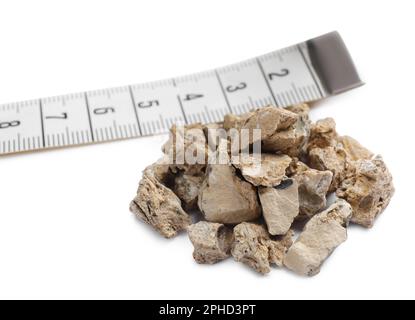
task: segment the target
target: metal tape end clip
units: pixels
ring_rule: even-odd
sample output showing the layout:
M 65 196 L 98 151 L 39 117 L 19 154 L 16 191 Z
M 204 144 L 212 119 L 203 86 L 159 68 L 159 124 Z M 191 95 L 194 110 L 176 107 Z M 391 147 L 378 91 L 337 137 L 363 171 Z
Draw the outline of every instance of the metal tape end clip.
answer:
M 336 31 L 306 41 L 311 61 L 325 88 L 329 94 L 338 94 L 343 92 L 363 85 L 364 83 L 360 78 L 349 52 L 340 35 L 337 31 Z

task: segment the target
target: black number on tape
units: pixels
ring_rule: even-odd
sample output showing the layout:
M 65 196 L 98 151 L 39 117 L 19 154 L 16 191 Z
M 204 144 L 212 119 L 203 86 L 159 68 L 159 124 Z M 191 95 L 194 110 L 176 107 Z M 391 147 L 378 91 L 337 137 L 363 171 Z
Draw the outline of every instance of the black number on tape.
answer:
M 112 107 L 105 107 L 101 108 L 97 108 L 93 110 L 93 113 L 96 115 L 103 115 L 109 113 L 109 112 L 114 113 L 115 111 L 116 110 Z
M 44 118 L 49 119 L 59 119 L 64 120 L 68 118 L 67 112 L 66 114 L 65 112 L 60 115 L 58 116 L 47 116 Z
M 157 100 L 151 100 L 147 101 L 142 101 L 138 103 L 138 107 L 141 108 L 149 108 L 153 106 L 159 106 L 159 101 Z
M 203 96 L 203 94 L 187 94 L 184 99 L 186 101 L 190 101 L 195 99 L 202 98 Z
M 15 127 L 20 125 L 20 121 L 16 120 L 15 121 L 5 122 L 0 122 L 0 129 L 5 129 L 11 127 Z
M 232 85 L 226 87 L 226 91 L 230 93 L 240 90 L 242 90 L 246 88 L 247 86 L 248 85 L 244 82 L 242 82 L 236 86 L 232 86 Z
M 289 75 L 290 71 L 288 69 L 284 68 L 285 69 L 281 69 L 280 72 L 276 72 L 270 73 L 268 75 L 269 79 L 272 80 L 276 77 L 284 77 L 288 75 Z

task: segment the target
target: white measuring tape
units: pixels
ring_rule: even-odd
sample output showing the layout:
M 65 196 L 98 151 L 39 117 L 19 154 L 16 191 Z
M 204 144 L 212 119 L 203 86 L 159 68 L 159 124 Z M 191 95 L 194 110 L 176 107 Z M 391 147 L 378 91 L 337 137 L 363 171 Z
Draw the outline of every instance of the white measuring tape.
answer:
M 0 155 L 19 152 L 109 141 L 150 135 L 167 132 L 172 124 L 204 123 L 221 121 L 226 113 L 243 113 L 255 108 L 271 105 L 282 107 L 302 102 L 310 102 L 357 87 L 362 84 L 347 50 L 338 33 L 333 32 L 314 39 L 249 60 L 213 70 L 154 82 L 86 92 L 0 105 Z

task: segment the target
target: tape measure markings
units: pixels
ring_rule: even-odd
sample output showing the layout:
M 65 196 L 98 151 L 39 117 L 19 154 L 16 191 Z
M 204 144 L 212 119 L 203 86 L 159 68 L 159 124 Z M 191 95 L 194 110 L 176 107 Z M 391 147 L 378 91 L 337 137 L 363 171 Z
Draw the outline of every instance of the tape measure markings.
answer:
M 39 103 L 40 117 L 41 130 L 42 140 L 42 145 L 44 149 L 45 147 L 45 138 L 44 121 L 43 114 L 42 99 L 39 99 Z
M 90 128 L 90 132 L 92 141 L 95 142 L 94 131 L 92 125 L 90 109 L 88 97 L 87 93 L 84 94 L 84 95 L 86 107 L 87 109 L 88 120 Z M 65 129 L 68 130 L 68 128 Z
M 103 89 L 14 103 L 0 105 L 0 154 L 99 142 L 137 137 L 167 132 L 169 127 L 174 124 L 188 124 L 196 122 L 216 122 L 222 120 L 226 113 L 242 113 L 271 104 L 281 107 L 303 102 L 319 100 L 332 94 L 324 88 L 329 87 L 338 93 L 362 84 L 340 37 L 337 33 L 329 33 L 318 38 L 238 63 L 208 71 L 140 84 Z M 330 69 L 334 62 L 341 67 L 335 75 Z M 345 83 L 342 68 L 352 75 Z M 312 54 L 320 54 L 316 59 Z M 324 63 L 328 58 L 330 63 Z

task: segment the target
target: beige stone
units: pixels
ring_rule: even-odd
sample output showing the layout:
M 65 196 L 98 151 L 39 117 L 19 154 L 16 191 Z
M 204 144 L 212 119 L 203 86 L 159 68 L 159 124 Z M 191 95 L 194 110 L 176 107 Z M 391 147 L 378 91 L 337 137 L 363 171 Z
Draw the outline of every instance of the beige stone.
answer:
M 206 175 L 198 196 L 198 205 L 206 220 L 212 222 L 231 224 L 235 224 L 256 219 L 260 216 L 261 212 L 257 197 L 257 193 L 256 188 L 249 183 L 237 176 L 235 168 L 231 165 L 227 147 L 227 140 L 222 139 L 220 142 L 216 152 L 212 154 L 213 158 L 209 158 L 209 164 L 206 170 Z
M 287 128 L 277 130 L 270 136 L 262 141 L 262 147 L 265 151 L 272 152 L 277 152 L 286 154 L 292 157 L 296 157 L 301 156 L 305 152 L 306 144 L 307 144 L 310 132 L 310 122 L 307 114 L 299 114 L 297 118 L 296 122 L 291 125 Z
M 188 235 L 194 247 L 193 256 L 196 262 L 203 264 L 212 264 L 225 259 L 230 256 L 230 252 L 233 241 L 233 231 L 222 224 L 201 221 L 188 227 Z
M 291 179 L 287 179 L 278 186 L 273 188 L 271 187 L 259 187 L 258 192 L 259 196 L 264 218 L 267 226 L 268 232 L 272 235 L 283 235 L 287 233 L 296 217 L 299 213 L 299 204 L 298 185 L 296 181 Z
M 348 166 L 347 157 L 346 152 L 341 144 L 337 144 L 336 146 L 330 146 L 323 148 L 317 147 L 310 150 L 308 155 L 309 163 L 310 167 L 322 171 L 331 171 L 333 175 L 332 182 L 328 192 L 333 192 L 338 188 L 340 184 L 345 178 Z
M 232 165 L 220 164 L 213 164 L 207 166 L 207 175 L 201 187 L 198 199 L 199 208 L 207 220 L 213 222 L 232 224 L 236 224 L 241 222 L 254 220 L 260 216 L 261 212 L 257 197 L 256 189 L 249 183 L 239 178 L 236 174 L 236 170 Z
M 174 236 L 180 231 L 186 228 L 191 222 L 189 215 L 182 209 L 180 199 L 167 187 L 162 183 L 164 179 L 168 179 L 168 165 L 157 163 L 146 169 L 140 182 L 136 196 L 130 204 L 130 209 L 135 215 L 146 223 L 150 225 L 157 231 L 166 238 L 170 238 Z
M 234 228 L 234 242 L 231 253 L 236 261 L 244 263 L 258 272 L 264 274 L 270 272 L 270 264 L 275 264 L 278 266 L 282 266 L 282 262 L 288 249 L 292 244 L 293 232 L 289 231 L 286 235 L 278 238 L 272 239 L 264 226 L 252 223 L 241 223 Z
M 209 148 L 208 152 L 215 152 L 220 140 L 223 139 L 227 139 L 227 133 L 225 129 L 224 130 L 223 122 L 219 122 L 217 123 L 211 123 L 203 125 L 203 130 Z
M 301 161 L 296 157 L 292 158 L 292 161 L 286 171 L 288 177 L 292 177 L 293 176 L 301 173 L 310 169 L 310 167 L 305 164 L 305 163 Z
M 356 223 L 369 228 L 373 226 L 375 219 L 388 205 L 394 193 L 394 188 L 392 180 L 392 176 L 386 166 L 381 156 L 377 156 L 369 160 L 365 159 L 356 161 L 352 163 L 352 168 L 348 174 L 347 178 L 341 183 L 340 188 L 336 191 L 337 196 L 346 200 L 350 203 L 353 209 L 353 213 L 352 222 Z
M 308 119 L 309 115 L 310 108 L 308 104 L 304 103 L 300 104 L 298 104 L 286 107 L 285 109 L 297 114 L 298 115 L 305 117 Z
M 374 155 L 373 153 L 364 147 L 357 141 L 353 138 L 348 136 L 342 136 L 338 138 L 339 141 L 342 145 L 347 155 L 349 161 L 354 161 L 364 159 L 371 159 Z
M 170 185 L 174 178 L 174 175 L 170 169 L 170 166 L 169 157 L 165 155 L 164 156 L 151 165 L 145 168 L 143 172 L 143 176 L 145 175 L 149 176 L 153 176 L 160 182 L 165 185 Z
M 278 131 L 285 130 L 293 126 L 298 121 L 299 117 L 298 115 L 285 109 L 271 106 L 261 108 L 254 111 L 237 116 L 232 114 L 226 115 L 224 119 L 224 128 L 228 130 L 236 129 L 236 132 L 241 132 L 241 128 L 249 131 L 249 139 L 246 141 L 241 141 L 240 146 L 241 151 L 247 147 L 246 143 L 251 144 L 257 141 L 259 137 L 263 143 Z M 254 129 L 260 129 L 261 131 L 257 138 L 254 134 Z
M 287 129 L 297 121 L 298 115 L 285 109 L 270 106 L 262 108 L 238 116 L 231 114 L 226 115 L 224 119 L 224 128 L 228 130 L 232 128 L 239 129 L 255 129 L 259 128 L 262 130 L 261 139 L 264 140 L 270 137 L 277 131 Z
M 311 126 L 309 142 L 307 146 L 309 163 L 311 167 L 320 170 L 328 170 L 332 172 L 333 176 L 330 192 L 335 191 L 346 177 L 347 172 L 350 168 L 350 162 L 362 159 L 370 159 L 374 154 L 365 148 L 358 142 L 354 139 L 348 136 L 339 136 L 336 130 L 336 126 L 335 121 L 331 118 L 327 118 L 318 121 Z
M 171 164 L 170 167 L 173 172 L 183 171 L 190 175 L 198 175 L 204 172 L 208 156 L 208 150 L 206 138 L 204 132 L 204 126 L 198 123 L 185 126 L 179 126 L 173 125 L 170 130 L 170 139 L 163 145 L 162 150 L 165 154 L 169 156 Z
M 301 168 L 296 174 L 292 176 L 298 184 L 299 203 L 301 216 L 311 217 L 326 207 L 327 202 L 326 197 L 327 194 L 331 185 L 333 175 L 331 171 L 321 171 L 309 168 L 305 164 L 301 163 L 296 165 Z
M 179 197 L 182 202 L 183 207 L 187 210 L 197 209 L 197 201 L 200 188 L 204 180 L 204 175 L 189 175 L 185 173 L 181 172 L 176 175 L 174 182 L 173 192 Z
M 310 122 L 308 118 L 308 106 L 304 105 L 291 106 L 291 110 L 269 106 L 244 114 L 240 116 L 230 115 L 225 116 L 224 123 L 225 130 L 235 128 L 238 130 L 245 129 L 251 130 L 256 129 L 261 129 L 261 135 L 262 146 L 266 151 L 284 153 L 290 156 L 297 156 L 301 154 L 308 140 L 310 128 Z M 248 142 L 253 143 L 255 140 L 252 136 Z M 246 147 L 242 142 L 241 149 Z
M 242 127 L 244 120 L 253 112 L 251 112 L 244 114 L 240 115 L 230 114 L 226 114 L 224 118 L 223 127 L 227 130 L 234 128 L 240 129 Z
M 240 162 L 233 165 L 240 170 L 244 178 L 255 186 L 263 186 L 272 187 L 280 184 L 286 174 L 286 170 L 291 162 L 291 158 L 286 155 L 268 154 L 262 153 L 261 156 L 244 156 L 240 157 Z
M 304 229 L 298 238 L 288 251 L 284 259 L 284 266 L 301 275 L 313 276 L 319 273 L 322 264 L 332 253 L 337 247 L 347 239 L 347 232 L 346 228 L 352 215 L 352 209 L 349 203 L 341 199 L 339 199 L 326 210 L 312 217 L 305 226 Z
M 316 148 L 323 148 L 336 145 L 337 141 L 336 123 L 335 123 L 334 119 L 330 118 L 326 118 L 317 121 L 317 122 L 311 125 L 310 130 L 310 136 L 308 144 L 308 149 Z

